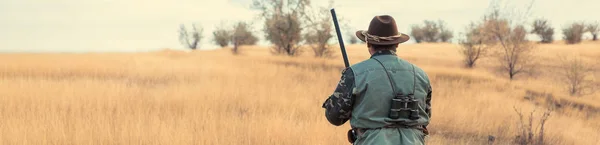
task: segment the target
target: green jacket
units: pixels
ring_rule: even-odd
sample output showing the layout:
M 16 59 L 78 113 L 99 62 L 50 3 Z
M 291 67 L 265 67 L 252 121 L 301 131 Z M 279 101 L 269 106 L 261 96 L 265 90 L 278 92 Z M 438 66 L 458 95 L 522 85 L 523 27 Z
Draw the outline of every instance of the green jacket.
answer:
M 424 139 L 425 135 L 421 130 L 413 128 L 389 128 L 377 129 L 391 125 L 421 126 L 426 127 L 429 123 L 431 115 L 431 93 L 432 91 L 429 79 L 425 72 L 416 66 L 396 56 L 395 51 L 378 51 L 369 59 L 354 65 L 344 70 L 342 77 L 335 91 L 323 104 L 323 108 L 326 108 L 326 116 L 329 122 L 334 125 L 339 126 L 350 120 L 351 128 L 365 128 L 369 129 L 363 134 L 359 136 L 355 144 L 399 145 L 410 144 L 424 144 Z M 396 93 L 409 94 L 414 93 L 414 97 L 418 102 L 418 113 L 419 119 L 413 120 L 404 115 L 398 119 L 393 119 L 389 118 L 391 102 L 394 97 L 394 89 Z M 389 71 L 389 78 L 384 70 Z

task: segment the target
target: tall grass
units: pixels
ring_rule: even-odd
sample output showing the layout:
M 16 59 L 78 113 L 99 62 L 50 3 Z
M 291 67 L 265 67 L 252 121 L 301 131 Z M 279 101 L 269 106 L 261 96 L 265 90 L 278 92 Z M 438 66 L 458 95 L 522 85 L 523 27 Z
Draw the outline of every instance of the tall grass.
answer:
M 332 92 L 340 77 L 343 61 L 336 59 L 313 59 L 310 54 L 297 57 L 271 56 L 266 48 L 245 47 L 240 56 L 232 56 L 229 50 L 185 52 L 169 51 L 123 54 L 0 54 L 0 144 L 206 144 L 347 144 L 345 134 L 349 126 L 335 127 L 330 125 L 324 117 L 324 111 L 321 107 L 322 103 Z M 470 70 L 462 69 L 458 46 L 446 44 L 422 44 L 418 45 L 401 45 L 399 55 L 423 68 L 429 74 L 433 87 L 433 116 L 430 128 L 432 134 L 427 139 L 427 144 L 486 144 L 489 135 L 495 136 L 499 144 L 511 144 L 518 130 L 517 125 L 518 116 L 513 112 L 513 105 L 527 113 L 537 107 L 540 111 L 545 107 L 523 99 L 527 90 L 549 91 L 559 97 L 566 97 L 548 75 L 540 75 L 535 79 L 521 78 L 511 82 L 485 68 L 494 66 L 493 60 L 484 60 L 478 69 Z M 553 112 L 546 127 L 547 141 L 553 144 L 600 144 L 600 117 L 579 114 L 587 113 L 565 107 L 565 111 Z M 555 53 L 573 52 L 592 61 L 598 61 L 600 50 L 582 44 L 576 47 L 557 44 L 552 44 L 540 54 L 551 59 Z M 368 57 L 366 50 L 357 45 L 348 48 L 352 64 Z M 578 98 L 598 106 L 598 93 Z M 545 67 L 552 68 L 552 62 L 547 62 Z

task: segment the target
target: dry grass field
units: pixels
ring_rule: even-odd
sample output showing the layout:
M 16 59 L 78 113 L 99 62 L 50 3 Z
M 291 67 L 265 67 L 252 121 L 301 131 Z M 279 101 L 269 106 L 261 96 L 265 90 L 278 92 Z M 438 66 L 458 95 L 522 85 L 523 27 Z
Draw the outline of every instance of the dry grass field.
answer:
M 346 135 L 348 124 L 338 127 L 331 126 L 325 118 L 321 104 L 332 92 L 339 79 L 343 63 L 338 53 L 334 59 L 314 59 L 309 49 L 300 57 L 271 56 L 267 48 L 243 47 L 241 56 L 233 56 L 229 49 L 190 52 L 166 51 L 139 53 L 47 54 L 0 54 L 0 144 L 12 145 L 21 144 L 54 144 L 58 145 L 107 144 L 165 144 L 204 144 L 226 145 L 255 144 L 316 145 L 347 144 Z M 474 69 L 463 69 L 457 45 L 445 44 L 409 44 L 399 46 L 399 56 L 423 68 L 431 78 L 433 90 L 433 118 L 430 126 L 431 134 L 427 139 L 427 144 L 437 145 L 458 144 L 487 144 L 489 135 L 496 136 L 496 144 L 512 144 L 518 132 L 518 117 L 513 107 L 529 113 L 536 108 L 534 124 L 544 110 L 552 103 L 562 105 L 551 114 L 546 126 L 546 140 L 548 144 L 567 145 L 600 145 L 600 92 L 579 97 L 570 97 L 562 84 L 556 80 L 557 55 L 570 55 L 580 57 L 590 64 L 600 64 L 600 43 L 587 42 L 579 45 L 550 44 L 539 45 L 536 52 L 539 65 L 537 73 L 531 76 L 520 76 L 512 81 L 492 70 L 497 64 L 492 58 L 486 58 Z M 350 63 L 356 63 L 369 57 L 364 45 L 353 45 L 348 48 Z M 600 78 L 600 73 L 595 73 L 595 78 Z

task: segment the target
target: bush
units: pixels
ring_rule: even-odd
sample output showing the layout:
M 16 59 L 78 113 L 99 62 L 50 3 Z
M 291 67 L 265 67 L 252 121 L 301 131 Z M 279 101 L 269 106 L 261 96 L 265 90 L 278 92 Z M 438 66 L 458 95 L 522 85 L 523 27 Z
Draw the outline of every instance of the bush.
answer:
M 446 23 L 445 22 L 440 20 L 441 21 L 438 21 L 439 28 L 440 32 L 439 36 L 438 34 L 439 41 L 444 42 L 450 42 L 450 41 L 453 37 L 453 32 L 446 27 Z
M 221 47 L 226 47 L 230 43 L 232 35 L 231 36 L 231 31 L 224 28 L 217 28 L 213 33 L 213 41 L 218 45 Z
M 451 40 L 453 37 L 453 35 L 451 31 L 443 30 L 442 30 L 440 34 L 439 39 L 442 42 L 451 42 Z
M 199 44 L 203 37 L 202 35 L 203 31 L 203 28 L 201 27 L 197 27 L 197 25 L 196 24 L 192 24 L 192 29 L 188 31 L 184 24 L 181 24 L 180 26 L 179 37 L 180 43 L 181 43 L 186 47 L 194 50 L 197 49 L 198 49 Z
M 425 37 L 423 32 L 425 32 L 420 28 L 421 27 L 417 25 L 413 25 L 412 27 L 411 25 L 411 33 L 412 37 L 415 41 L 417 43 L 422 43 L 425 38 L 423 37 Z
M 264 28 L 265 38 L 276 46 L 271 49 L 273 54 L 285 54 L 289 56 L 294 56 L 299 55 L 300 49 L 300 43 L 303 41 L 301 36 L 306 18 L 305 9 L 310 5 L 310 0 L 283 0 L 279 1 L 271 0 L 253 0 L 253 7 L 261 11 L 262 12 L 261 16 L 265 19 Z
M 544 19 L 537 19 L 539 20 L 535 20 L 533 24 L 533 30 L 530 32 L 536 34 L 542 39 L 541 42 L 542 43 L 551 43 L 553 42 L 553 38 L 554 30 L 550 25 L 548 21 Z
M 349 43 L 352 44 L 357 44 L 359 40 L 358 39 L 354 33 L 348 33 L 348 36 L 346 37 L 349 37 Z
M 244 22 L 238 22 L 235 26 L 234 24 L 233 32 L 232 36 L 231 41 L 234 46 L 233 50 L 232 50 L 234 54 L 237 54 L 238 52 L 239 46 L 244 45 L 255 45 L 258 40 L 259 39 L 255 36 L 253 34 L 251 30 L 250 25 Z
M 600 28 L 599 30 L 600 24 L 597 22 L 592 23 L 588 24 L 587 28 L 586 29 L 587 31 L 591 33 L 593 37 L 593 41 L 597 41 L 598 40 L 597 35 L 598 37 L 598 32 L 600 32 Z
M 516 109 L 516 107 L 513 107 L 519 118 L 518 122 L 517 122 L 519 130 L 518 130 L 517 134 L 518 134 L 515 139 L 515 143 L 519 145 L 545 145 L 544 141 L 545 125 L 547 122 L 551 114 L 552 110 L 553 109 L 547 109 L 547 110 L 543 112 L 542 116 L 539 117 L 539 120 L 537 125 L 534 125 L 534 114 L 536 110 L 535 109 L 531 112 L 530 113 L 528 118 L 524 118 L 524 113 L 519 110 Z
M 453 33 L 450 29 L 446 27 L 446 23 L 444 21 L 440 20 L 436 23 L 435 21 L 425 20 L 423 26 L 415 25 L 414 24 L 411 28 L 411 35 L 413 38 L 417 43 L 426 42 L 449 42 L 453 37 Z
M 440 32 L 439 28 L 440 29 L 435 22 L 427 20 L 424 21 L 425 25 L 422 27 L 421 31 L 422 29 L 424 36 L 426 42 L 436 42 L 439 40 L 438 37 Z
M 564 40 L 565 39 L 567 43 L 568 44 L 576 44 L 581 42 L 582 41 L 582 37 L 585 32 L 585 27 L 583 23 L 579 23 L 575 22 L 577 23 L 572 23 L 571 25 L 563 29 Z

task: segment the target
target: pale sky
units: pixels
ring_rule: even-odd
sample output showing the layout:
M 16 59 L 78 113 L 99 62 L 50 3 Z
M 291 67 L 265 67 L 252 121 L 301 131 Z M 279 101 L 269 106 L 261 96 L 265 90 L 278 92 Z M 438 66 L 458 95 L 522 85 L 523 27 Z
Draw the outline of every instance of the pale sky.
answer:
M 252 0 L 0 0 L 0 52 L 124 52 L 158 50 L 163 48 L 184 49 L 178 40 L 179 24 L 190 24 L 195 22 L 201 25 L 204 29 L 201 49 L 211 49 L 218 48 L 212 42 L 212 31 L 223 23 L 230 23 L 238 21 L 245 21 L 254 22 L 255 31 L 260 32 L 262 22 L 256 19 L 258 12 L 248 8 Z M 334 7 L 339 17 L 345 18 L 353 29 L 347 30 L 342 30 L 344 34 L 353 32 L 359 29 L 367 29 L 369 22 L 375 15 L 388 14 L 396 19 L 400 31 L 408 34 L 410 25 L 420 23 L 426 19 L 432 20 L 443 19 L 454 31 L 457 37 L 471 21 L 479 20 L 489 6 L 489 0 L 337 0 Z M 526 21 L 530 22 L 535 18 L 548 18 L 555 28 L 555 38 L 562 38 L 560 28 L 574 21 L 600 21 L 600 0 L 536 0 L 532 8 L 531 15 Z M 527 0 L 504 0 L 511 5 L 521 8 L 525 7 L 522 2 Z M 325 6 L 329 0 L 313 0 L 314 5 Z M 258 34 L 260 39 L 264 39 L 263 34 Z M 343 35 L 346 40 L 349 35 Z

